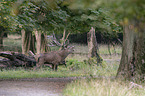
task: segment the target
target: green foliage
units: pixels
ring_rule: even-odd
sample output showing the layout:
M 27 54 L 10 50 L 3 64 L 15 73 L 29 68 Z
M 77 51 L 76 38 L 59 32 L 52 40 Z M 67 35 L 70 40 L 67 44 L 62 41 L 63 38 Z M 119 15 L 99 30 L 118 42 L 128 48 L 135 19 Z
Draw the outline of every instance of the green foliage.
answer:
M 122 19 L 127 18 L 129 21 L 135 19 L 142 19 L 144 22 L 143 18 L 144 19 L 145 12 L 144 8 L 145 4 L 145 1 L 143 0 L 121 0 L 118 2 L 113 1 L 115 0 L 110 0 L 109 7 L 111 8 L 112 6 L 112 11 L 114 11 L 116 15 L 117 13 L 118 17 L 120 15 Z M 111 3 L 113 4 L 110 4 Z
M 87 65 L 83 62 L 81 62 L 77 60 L 73 59 L 69 59 L 67 62 L 67 68 L 68 68 L 73 71 L 76 70 L 78 70 L 86 66 Z
M 11 13 L 11 9 L 12 3 L 15 1 L 13 0 L 12 2 L 10 1 L 6 1 L 2 0 L 4 1 L 0 1 L 0 28 L 2 26 L 5 30 L 6 32 L 6 29 L 10 31 L 10 28 L 12 30 L 16 28 L 12 25 L 15 25 L 14 21 L 15 23 L 15 16 Z
M 93 64 L 98 65 L 96 57 L 92 57 L 94 58 L 90 58 L 87 60 L 85 60 L 85 63 L 90 65 Z
M 82 72 L 87 74 L 91 76 L 115 76 L 117 72 L 118 66 L 119 66 L 118 62 L 113 62 L 115 63 L 110 64 L 104 61 L 100 64 L 97 63 L 96 59 L 92 58 L 91 59 L 82 61 L 81 63 L 80 61 L 73 59 L 69 59 L 67 62 L 67 68 L 72 71 L 76 71 L 78 70 L 82 71 Z
M 104 10 L 107 10 L 111 13 L 108 15 L 115 17 L 115 19 L 120 19 L 120 20 L 127 17 L 127 18 L 131 20 L 131 19 L 135 19 L 136 16 L 139 19 L 144 18 L 145 10 L 144 11 L 145 1 L 143 0 L 120 0 L 116 2 L 116 0 L 72 0 L 74 1 L 70 4 L 70 8 L 75 9 L 86 9 L 90 8 L 91 9 L 106 8 L 108 8 Z M 81 6 L 80 4 L 81 2 Z
M 17 24 L 19 29 L 23 29 L 33 31 L 34 28 L 42 32 L 46 32 L 49 31 L 49 32 L 53 31 L 58 32 L 56 31 L 60 30 L 64 29 L 65 22 L 68 16 L 66 12 L 61 9 L 58 5 L 59 4 L 61 0 L 60 1 L 56 0 L 52 1 L 44 0 L 37 0 L 39 1 L 31 0 L 32 1 L 27 0 L 23 0 L 21 1 L 17 1 L 13 6 L 13 11 L 14 13 L 17 17 Z
M 32 32 L 35 25 L 36 21 L 34 17 L 34 13 L 38 10 L 38 7 L 33 4 L 33 3 L 26 1 L 22 2 L 14 11 L 18 11 L 19 12 L 15 13 L 17 15 L 17 19 L 18 27 L 21 28 L 25 29 L 30 31 L 31 30 Z
M 16 27 L 26 29 L 32 30 L 35 28 L 42 31 L 46 31 L 46 30 L 50 32 L 53 31 L 58 32 L 62 32 L 64 28 L 68 31 L 75 33 L 78 32 L 88 32 L 90 28 L 91 27 L 95 27 L 97 31 L 98 31 L 102 32 L 104 36 L 106 36 L 109 38 L 113 36 L 117 36 L 116 32 L 122 32 L 121 19 L 126 18 L 128 19 L 136 17 L 136 19 L 143 19 L 145 14 L 144 7 L 144 1 L 142 0 L 136 1 L 138 0 L 121 0 L 117 2 L 114 0 L 95 0 L 97 1 L 91 0 L 92 1 L 86 0 L 52 0 L 23 0 L 19 1 L 15 0 L 11 0 L 7 1 L 2 1 L 0 7 L 1 13 L 0 11 L 1 17 L 1 26 L 6 27 L 12 27 L 12 29 L 15 29 Z M 9 26 L 9 24 L 11 24 L 14 26 Z
M 107 36 L 106 33 L 109 32 L 112 34 L 112 32 L 114 33 L 113 36 L 116 36 L 115 32 L 119 32 L 122 30 L 120 25 L 112 18 L 108 15 L 109 11 L 104 8 L 98 7 L 94 7 L 94 8 L 90 6 L 93 1 L 89 2 L 88 3 L 88 5 L 84 4 L 85 2 L 86 4 L 87 0 L 86 1 L 82 1 L 78 0 L 78 1 L 75 0 L 70 2 L 71 1 L 63 0 L 35 0 L 23 0 L 19 1 L 15 0 L 9 0 L 13 2 L 11 3 L 7 1 L 7 2 L 3 4 L 1 7 L 3 8 L 4 6 L 4 4 L 9 8 L 5 8 L 6 9 L 2 12 L 6 12 L 6 14 L 8 17 L 10 13 L 14 15 L 12 17 L 11 15 L 11 20 L 9 18 L 8 22 L 14 25 L 12 26 L 15 27 L 17 26 L 17 31 L 22 29 L 22 28 L 26 30 L 33 31 L 33 29 L 41 30 L 41 31 L 45 32 L 49 32 L 49 33 L 54 31 L 58 33 L 58 32 L 61 33 L 65 28 L 67 32 L 68 31 L 73 33 L 80 32 L 87 32 L 89 31 L 91 27 L 95 27 L 97 31 L 104 32 L 105 32 L 104 36 Z M 81 3 L 88 7 L 84 9 L 81 8 L 80 10 L 78 7 L 80 4 L 78 6 L 77 2 L 84 2 L 84 3 Z M 70 7 L 74 4 L 76 4 L 76 8 L 74 9 Z M 100 1 L 95 1 L 95 5 L 96 4 L 98 5 L 102 3 L 96 3 L 99 2 Z M 14 20 L 14 22 L 10 21 L 12 20 Z M 4 17 L 3 20 L 5 20 Z M 7 25 L 7 24 L 8 23 L 4 24 Z M 110 33 L 109 36 L 110 38 Z
M 79 61 L 75 59 L 69 59 L 66 61 L 67 67 L 68 69 L 74 71 L 78 70 L 82 70 L 87 71 L 88 69 L 92 70 L 92 69 L 97 67 L 100 66 L 105 68 L 106 64 L 105 66 L 105 63 L 98 64 L 96 58 L 90 58 L 89 60 Z
M 96 7 L 94 8 L 90 7 L 90 8 L 88 7 L 89 5 L 85 8 L 79 8 L 79 5 L 82 6 L 83 6 L 84 3 L 83 0 L 77 0 L 79 1 L 74 1 L 72 4 L 70 2 L 70 6 L 68 4 L 67 8 L 69 9 L 65 11 L 69 12 L 68 13 L 70 17 L 70 18 L 67 19 L 67 30 L 68 30 L 74 33 L 88 32 L 92 26 L 93 27 L 97 30 L 95 31 L 102 34 L 101 35 L 109 40 L 113 39 L 114 38 L 118 38 L 117 32 L 118 33 L 122 33 L 122 25 L 120 25 L 119 21 L 116 20 L 112 15 L 112 13 L 110 16 L 110 10 L 106 8 L 99 6 L 101 7 Z M 76 4 L 75 8 L 73 8 L 69 7 L 74 3 L 74 6 Z M 81 2 L 81 5 L 78 3 L 77 5 L 76 2 Z M 95 2 L 100 1 L 96 0 L 98 1 L 93 1 Z M 89 4 L 89 1 L 88 2 Z

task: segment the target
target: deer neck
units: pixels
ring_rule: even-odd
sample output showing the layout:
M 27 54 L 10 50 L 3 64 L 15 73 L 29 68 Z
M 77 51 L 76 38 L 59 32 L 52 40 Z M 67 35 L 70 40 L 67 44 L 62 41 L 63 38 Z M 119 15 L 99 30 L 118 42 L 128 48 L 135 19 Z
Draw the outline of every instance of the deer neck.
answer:
M 59 53 L 63 60 L 64 59 L 70 54 L 66 51 L 64 49 L 63 51 L 62 49 Z

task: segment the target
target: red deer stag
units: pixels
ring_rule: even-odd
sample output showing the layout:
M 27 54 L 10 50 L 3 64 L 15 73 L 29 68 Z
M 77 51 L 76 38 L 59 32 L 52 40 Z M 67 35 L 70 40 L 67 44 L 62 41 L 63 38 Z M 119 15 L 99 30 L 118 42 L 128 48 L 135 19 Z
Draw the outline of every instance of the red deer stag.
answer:
M 56 38 L 54 32 L 53 35 L 53 42 L 51 42 L 51 46 L 54 42 L 55 45 L 60 46 L 60 50 L 58 51 L 54 51 L 46 53 L 40 54 L 39 55 L 41 56 L 38 57 L 37 66 L 38 67 L 39 67 L 45 64 L 45 63 L 50 64 L 52 64 L 52 68 L 53 70 L 57 70 L 57 66 L 61 64 L 67 65 L 65 63 L 65 59 L 71 52 L 72 54 L 74 50 L 74 46 L 68 46 L 69 42 L 68 41 L 66 45 L 65 43 L 66 40 L 67 42 L 67 39 L 69 35 L 69 33 L 67 36 L 65 40 L 64 39 L 65 35 L 65 31 L 64 30 L 63 41 L 65 42 L 60 43 L 58 42 Z
M 65 59 L 68 55 L 74 51 L 74 46 L 70 47 L 69 45 L 68 47 L 63 49 L 59 51 L 54 51 L 42 54 L 41 55 L 38 59 L 37 67 L 39 67 L 43 65 L 44 63 L 51 64 L 52 64 L 52 68 L 53 70 L 57 70 L 57 67 L 59 64 L 63 64 L 65 60 Z

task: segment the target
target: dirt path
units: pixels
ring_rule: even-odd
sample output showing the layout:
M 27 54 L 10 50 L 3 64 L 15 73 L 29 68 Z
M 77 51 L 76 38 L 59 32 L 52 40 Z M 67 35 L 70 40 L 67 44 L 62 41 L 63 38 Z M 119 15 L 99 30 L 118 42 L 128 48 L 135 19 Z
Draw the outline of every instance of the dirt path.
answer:
M 38 78 L 36 79 L 29 79 L 13 80 L 0 80 L 0 96 L 62 96 L 62 90 L 65 88 L 66 84 L 70 83 L 71 81 L 75 79 L 76 78 Z
M 67 78 L 37 78 L 27 79 L 11 80 L 0 80 L 0 96 L 62 96 L 62 92 L 66 85 L 72 81 L 77 79 L 81 79 L 86 77 L 69 77 Z M 108 63 L 110 63 L 113 61 L 109 59 L 104 60 Z M 118 58 L 117 62 L 121 61 Z M 104 78 L 102 77 L 95 77 L 98 78 Z M 112 77 L 110 78 L 115 78 L 116 77 Z M 107 77 L 109 78 L 111 77 Z

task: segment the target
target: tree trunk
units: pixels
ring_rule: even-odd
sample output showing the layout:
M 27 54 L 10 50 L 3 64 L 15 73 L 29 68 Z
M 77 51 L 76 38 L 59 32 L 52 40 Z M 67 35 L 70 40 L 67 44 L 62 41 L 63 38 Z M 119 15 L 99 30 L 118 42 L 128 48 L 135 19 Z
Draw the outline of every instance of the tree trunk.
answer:
M 3 32 L 0 32 L 0 51 L 4 50 L 3 49 Z
M 88 57 L 91 58 L 96 57 L 97 59 L 97 63 L 101 63 L 102 60 L 99 54 L 98 50 L 98 46 L 95 33 L 95 29 L 92 27 L 90 31 L 89 33 L 88 31 L 87 38 L 88 46 L 89 50 Z
M 137 26 L 136 27 L 137 23 L 134 27 L 134 25 L 125 25 L 124 29 L 123 38 L 123 47 L 121 60 L 117 75 L 117 78 L 126 79 L 141 80 L 145 79 L 145 30 L 141 30 L 144 28 L 141 28 Z M 136 30 L 137 29 L 139 30 Z
M 43 33 L 41 36 L 41 43 L 42 41 L 41 46 L 41 51 L 42 53 L 50 51 L 50 50 L 47 44 L 48 44 L 47 39 L 47 34 Z
M 41 33 L 36 30 L 35 31 L 36 43 L 36 48 L 37 54 L 41 53 Z
M 26 32 L 23 28 L 23 30 L 21 30 L 22 38 L 22 54 L 28 54 L 28 53 L 30 50 L 35 53 L 35 37 L 31 34 L 33 33 L 27 30 Z
M 0 28 L 0 51 L 4 50 L 3 49 L 3 40 L 4 30 L 2 29 L 4 29 L 1 25 Z
M 39 32 L 36 30 L 35 29 L 36 42 L 36 46 L 37 54 L 41 53 L 48 52 L 47 39 L 47 35 L 43 33 Z

